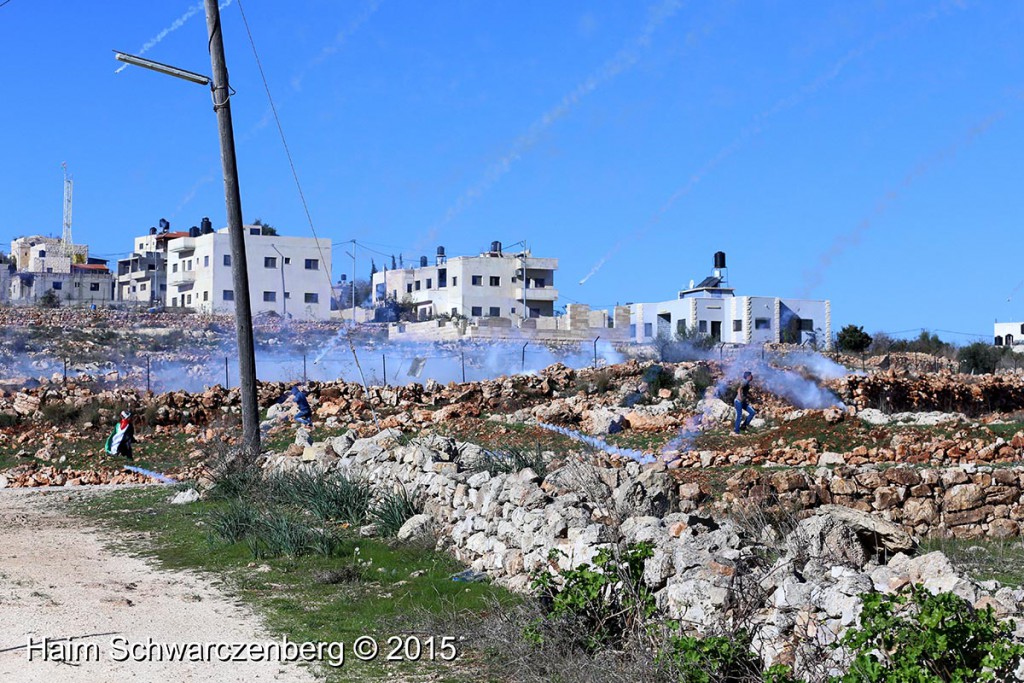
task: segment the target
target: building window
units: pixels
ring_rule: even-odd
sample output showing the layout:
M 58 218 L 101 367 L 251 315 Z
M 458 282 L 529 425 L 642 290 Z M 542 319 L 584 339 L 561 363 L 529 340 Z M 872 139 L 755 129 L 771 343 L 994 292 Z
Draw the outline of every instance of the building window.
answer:
M 498 276 L 491 276 L 489 279 L 490 286 L 494 287 L 496 286 L 500 286 L 500 277 Z
M 545 288 L 546 284 L 546 280 L 543 278 L 534 278 L 534 288 Z
M 226 266 L 230 267 L 231 265 L 231 255 L 227 254 L 226 253 L 223 257 L 223 265 Z
M 147 269 L 148 270 L 156 270 L 156 268 L 155 264 L 148 264 Z
M 178 271 L 178 265 L 179 264 L 175 263 L 173 264 L 172 265 L 172 273 L 177 273 Z
M 482 316 L 482 307 L 475 306 L 471 308 L 471 315 L 475 317 L 479 317 Z
M 447 288 L 447 269 L 438 269 L 438 288 Z
M 500 307 L 490 307 L 489 310 L 489 317 L 499 317 L 500 315 Z
M 260 227 L 255 227 L 257 228 L 250 228 L 250 235 L 259 236 L 261 235 L 262 231 Z
M 190 294 L 187 295 L 187 300 L 186 304 L 189 305 L 191 305 L 192 301 L 192 295 Z
M 286 265 L 290 265 L 290 257 L 284 257 L 284 264 Z
M 61 290 L 62 288 L 62 282 L 53 282 L 52 285 L 52 289 L 57 290 Z
M 707 321 L 703 320 L 701 320 L 698 324 L 698 331 L 702 334 L 706 334 L 707 332 Z
M 457 276 L 453 276 L 452 279 L 452 286 L 454 287 L 458 285 L 458 278 Z
M 304 293 L 304 303 L 309 304 L 314 304 L 318 303 L 318 293 Z
M 204 258 L 204 267 L 209 267 L 210 262 L 210 258 L 209 255 L 205 255 Z
M 738 320 L 734 319 L 733 322 L 733 332 L 741 332 L 743 328 L 742 320 Z
M 203 294 L 203 301 L 205 302 L 209 301 L 209 293 L 208 291 L 204 291 Z
M 429 277 L 426 281 L 426 289 L 432 289 L 432 279 L 430 278 Z
M 630 337 L 635 339 L 636 335 L 637 328 L 636 324 L 631 324 L 630 327 Z
M 99 283 L 90 283 L 90 291 L 99 291 L 100 288 Z M 145 286 L 143 283 L 142 287 L 144 290 Z
M 172 297 L 171 304 L 172 307 L 177 307 L 178 303 L 177 304 L 178 300 L 177 297 Z
M 644 323 L 644 337 L 653 337 L 653 323 Z
M 275 257 L 264 257 L 264 268 L 276 268 L 277 258 Z
M 234 297 L 233 290 L 227 289 L 229 290 L 223 290 L 222 297 L 224 301 L 233 301 Z
M 141 291 L 146 291 L 147 289 L 147 285 L 146 283 L 142 283 L 139 287 L 140 292 Z M 97 283 L 90 287 L 95 291 L 98 291 L 98 283 Z
M 451 310 L 451 314 L 453 317 L 458 315 L 457 308 L 453 307 Z
M 263 302 L 276 302 L 276 291 L 263 291 Z
M 478 275 L 475 275 L 471 276 L 471 281 L 472 285 L 477 286 L 482 286 L 482 276 Z
M 318 259 L 305 259 L 305 264 L 304 266 L 306 270 L 319 270 L 319 263 Z
M 814 328 L 813 319 L 800 319 L 800 331 L 806 331 L 813 332 Z
M 414 289 L 418 292 L 421 288 L 421 282 L 418 280 L 414 282 Z
M 160 286 L 160 290 L 161 292 L 165 292 L 167 288 L 166 284 L 161 284 Z
M 771 330 L 771 322 L 769 318 L 755 318 L 755 330 Z
M 81 284 L 80 282 L 75 282 L 74 284 L 75 288 L 79 288 Z
M 686 336 L 686 322 L 683 318 L 679 320 L 677 320 L 676 327 L 676 334 L 679 336 Z
M 413 287 L 411 283 L 407 284 L 407 293 L 412 293 L 413 289 L 411 288 Z
M 286 300 L 290 299 L 290 292 L 286 291 L 285 293 L 284 291 L 284 299 Z

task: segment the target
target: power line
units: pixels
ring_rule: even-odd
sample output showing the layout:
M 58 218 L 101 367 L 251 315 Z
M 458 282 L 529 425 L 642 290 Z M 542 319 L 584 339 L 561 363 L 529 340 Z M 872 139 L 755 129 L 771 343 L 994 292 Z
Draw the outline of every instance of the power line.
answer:
M 242 0 L 238 0 L 237 4 L 253 51 L 256 62 L 280 136 L 287 159 L 312 233 L 316 242 L 322 263 L 326 263 L 320 241 L 315 229 L 314 224 L 297 172 L 276 107 L 258 52 L 254 39 L 245 15 Z M 324 272 L 330 288 L 334 288 L 330 273 L 325 268 Z
M 0 8 L 1 8 L 10 2 L 12 0 L 3 0 L 3 2 L 0 2 Z

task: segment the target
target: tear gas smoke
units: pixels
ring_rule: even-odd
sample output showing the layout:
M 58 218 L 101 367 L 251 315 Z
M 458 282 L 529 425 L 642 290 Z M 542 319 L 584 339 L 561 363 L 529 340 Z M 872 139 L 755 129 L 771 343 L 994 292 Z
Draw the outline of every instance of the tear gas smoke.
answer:
M 898 35 L 911 26 L 920 22 L 934 19 L 952 3 L 943 2 L 930 10 L 912 17 L 893 30 L 876 36 L 862 45 L 849 51 L 820 75 L 793 93 L 776 101 L 773 105 L 756 115 L 748 125 L 690 176 L 686 183 L 676 190 L 647 223 L 613 246 L 577 284 L 583 285 L 626 245 L 642 239 L 668 212 L 677 202 L 689 194 L 705 177 L 747 144 L 751 140 L 761 134 L 774 117 L 797 106 L 805 100 L 815 94 L 839 76 L 848 64 L 865 55 L 882 42 Z
M 889 189 L 874 206 L 870 213 L 851 230 L 835 237 L 831 246 L 819 257 L 817 266 L 805 274 L 803 287 L 797 298 L 806 298 L 820 285 L 834 260 L 842 255 L 850 248 L 859 244 L 864 235 L 892 206 L 913 184 L 943 162 L 953 158 L 961 149 L 968 146 L 1005 115 L 1006 111 L 1001 109 L 968 130 L 966 134 L 952 144 L 942 149 L 917 165 L 903 177 L 897 185 Z
M 502 158 L 488 168 L 480 179 L 463 193 L 447 211 L 441 221 L 431 227 L 422 243 L 434 242 L 438 231 L 469 207 L 505 175 L 510 171 L 513 164 L 538 143 L 544 133 L 556 122 L 572 111 L 584 98 L 637 63 L 642 50 L 649 47 L 654 32 L 682 6 L 681 0 L 666 0 L 652 9 L 650 18 L 639 36 L 618 51 L 614 56 L 562 98 L 559 103 L 547 111 L 529 127 L 527 131 L 516 139 L 509 150 Z
M 183 26 L 196 14 L 203 11 L 205 5 L 201 2 L 188 8 L 185 13 L 151 39 L 144 44 L 135 54 L 140 57 L 158 44 L 171 33 L 177 30 Z M 227 0 L 219 5 L 222 11 L 231 4 L 232 0 Z M 120 73 L 130 65 L 124 64 L 115 70 L 115 74 Z
M 124 469 L 147 476 L 165 484 L 174 484 L 178 482 L 170 476 L 135 466 L 125 465 Z
M 371 0 L 356 17 L 351 20 L 348 25 L 342 28 L 335 36 L 332 42 L 321 49 L 317 56 L 310 60 L 291 80 L 292 88 L 296 91 L 301 90 L 302 82 L 309 70 L 321 64 L 341 49 L 344 45 L 372 16 L 379 8 L 384 0 Z
M 585 444 L 597 450 L 612 454 L 630 458 L 642 464 L 647 464 L 655 461 L 655 457 L 635 449 L 624 448 L 612 445 L 596 437 L 589 435 L 561 426 L 538 422 L 539 427 L 565 436 Z

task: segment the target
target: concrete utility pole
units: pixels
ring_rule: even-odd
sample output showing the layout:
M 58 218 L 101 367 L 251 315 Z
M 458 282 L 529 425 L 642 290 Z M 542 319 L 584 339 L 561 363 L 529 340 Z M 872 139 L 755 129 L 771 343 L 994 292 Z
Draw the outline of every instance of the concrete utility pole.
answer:
M 218 0 L 204 0 L 209 39 L 209 48 L 212 70 L 214 108 L 218 121 L 228 224 L 231 250 L 241 399 L 242 405 L 242 450 L 244 456 L 257 457 L 260 451 L 259 414 L 256 389 L 256 374 L 249 286 L 244 233 L 230 103 L 230 89 L 225 58 Z

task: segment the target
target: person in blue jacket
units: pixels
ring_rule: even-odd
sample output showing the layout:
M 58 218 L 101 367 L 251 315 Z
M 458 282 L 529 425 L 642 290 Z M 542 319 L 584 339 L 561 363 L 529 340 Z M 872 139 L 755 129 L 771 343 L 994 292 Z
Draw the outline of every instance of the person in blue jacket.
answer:
M 293 386 L 290 391 L 279 398 L 277 403 L 282 403 L 288 400 L 293 400 L 298 407 L 298 411 L 294 418 L 296 421 L 306 425 L 312 425 L 312 413 L 306 395 L 298 386 Z

